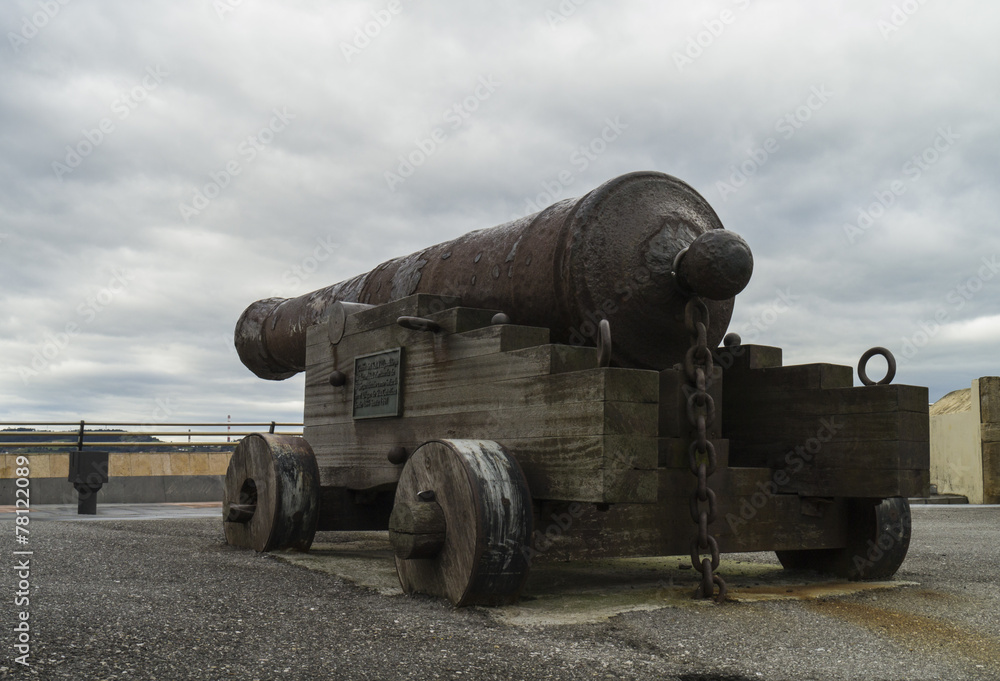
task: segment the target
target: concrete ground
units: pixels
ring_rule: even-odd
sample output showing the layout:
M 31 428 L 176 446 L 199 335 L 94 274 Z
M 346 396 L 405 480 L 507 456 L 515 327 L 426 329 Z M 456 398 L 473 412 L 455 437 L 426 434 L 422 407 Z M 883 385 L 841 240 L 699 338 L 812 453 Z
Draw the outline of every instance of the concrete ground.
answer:
M 663 679 L 735 681 L 750 679 L 1000 679 L 1000 508 L 950 505 L 914 507 L 913 537 L 908 558 L 892 582 L 865 586 L 832 584 L 815 574 L 787 574 L 776 567 L 773 554 L 727 555 L 723 571 L 733 586 L 734 602 L 721 606 L 688 600 L 694 577 L 678 558 L 535 566 L 523 603 L 508 608 L 455 610 L 440 600 L 399 595 L 385 541 L 378 534 L 320 534 L 312 555 L 259 555 L 225 545 L 218 505 L 105 505 L 94 517 L 78 518 L 73 507 L 36 507 L 31 514 L 29 544 L 14 545 L 14 513 L 0 512 L 4 564 L 0 564 L 0 641 L 0 678 L 79 679 Z M 20 607 L 9 607 L 18 588 L 13 550 L 30 550 L 30 668 L 15 663 L 13 630 Z

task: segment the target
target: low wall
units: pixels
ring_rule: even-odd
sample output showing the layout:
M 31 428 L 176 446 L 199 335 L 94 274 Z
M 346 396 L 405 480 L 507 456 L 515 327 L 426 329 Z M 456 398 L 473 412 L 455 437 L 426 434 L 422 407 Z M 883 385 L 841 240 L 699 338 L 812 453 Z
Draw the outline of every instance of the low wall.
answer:
M 98 493 L 98 503 L 144 503 L 222 501 L 223 481 L 231 452 L 109 453 L 109 480 Z M 76 503 L 77 493 L 68 481 L 69 453 L 18 454 L 0 454 L 0 504 L 12 504 L 14 498 L 16 458 L 25 455 L 29 460 L 30 499 L 32 504 L 61 504 Z
M 970 388 L 952 392 L 930 407 L 930 480 L 941 494 L 959 494 L 968 497 L 970 503 L 1000 503 L 1000 377 L 983 377 L 973 381 Z

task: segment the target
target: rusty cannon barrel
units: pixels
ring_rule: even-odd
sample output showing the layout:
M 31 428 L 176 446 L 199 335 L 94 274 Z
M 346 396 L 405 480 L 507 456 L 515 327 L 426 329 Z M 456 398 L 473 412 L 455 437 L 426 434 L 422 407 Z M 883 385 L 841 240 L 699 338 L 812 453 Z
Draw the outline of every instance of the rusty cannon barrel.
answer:
M 614 339 L 612 361 L 619 366 L 662 369 L 681 361 L 691 341 L 684 325 L 684 305 L 692 294 L 706 298 L 710 313 L 709 344 L 718 346 L 729 324 L 735 296 L 749 283 L 753 262 L 749 247 L 740 236 L 725 230 L 709 202 L 683 181 L 659 172 L 634 172 L 613 179 L 579 198 L 560 201 L 540 212 L 492 228 L 474 231 L 458 238 L 382 264 L 367 273 L 293 299 L 269 298 L 253 303 L 243 313 L 236 327 L 235 343 L 243 363 L 262 379 L 283 380 L 305 369 L 306 328 L 324 318 L 334 302 L 383 304 L 418 292 L 459 297 L 464 306 L 503 310 L 514 324 L 549 327 L 553 343 L 594 344 L 600 319 L 609 319 Z

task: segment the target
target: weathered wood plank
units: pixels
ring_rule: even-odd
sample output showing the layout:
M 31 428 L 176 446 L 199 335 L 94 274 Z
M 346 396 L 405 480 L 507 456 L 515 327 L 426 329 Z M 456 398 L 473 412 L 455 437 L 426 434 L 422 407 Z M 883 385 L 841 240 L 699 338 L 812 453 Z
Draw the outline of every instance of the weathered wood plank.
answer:
M 929 474 L 927 469 L 917 470 L 867 469 L 834 469 L 804 468 L 791 475 L 787 484 L 780 486 L 783 493 L 796 493 L 811 496 L 857 497 L 884 497 L 900 496 L 904 497 L 927 496 L 929 484 Z
M 782 349 L 778 347 L 748 344 L 750 345 L 741 345 L 734 348 L 720 347 L 715 351 L 716 363 L 722 368 L 727 371 L 731 369 L 736 372 L 756 369 L 782 367 Z
M 552 373 L 558 362 L 548 344 L 511 352 L 493 352 L 486 354 L 437 362 L 413 362 L 411 347 L 405 347 L 403 361 L 404 371 L 402 390 L 404 394 L 404 410 L 406 407 L 406 395 L 415 389 L 457 388 L 461 386 L 478 386 L 504 380 L 546 375 Z M 334 366 L 333 362 L 311 366 L 307 371 L 305 397 L 305 421 L 307 425 L 314 419 L 350 416 L 352 411 L 354 362 L 352 358 L 341 370 L 349 376 L 346 385 L 339 387 L 329 386 L 328 377 Z
M 348 444 L 358 442 L 393 445 L 399 442 L 427 441 L 442 438 L 497 439 L 501 441 L 537 437 L 571 437 L 612 434 L 647 436 L 656 437 L 657 405 L 622 402 L 580 402 L 550 405 L 544 408 L 524 407 L 407 417 L 398 419 L 376 419 L 338 423 L 306 424 L 305 437 L 312 443 Z
M 657 438 L 631 435 L 596 435 L 580 437 L 557 437 L 506 439 L 501 443 L 526 467 L 544 465 L 560 470 L 569 475 L 580 465 L 593 470 L 604 468 L 620 470 L 629 469 L 655 470 L 657 466 Z M 410 453 L 425 441 L 399 441 L 392 445 L 357 443 L 347 445 L 317 440 L 313 446 L 320 469 L 342 466 L 350 467 L 389 466 L 387 455 L 393 446 L 402 446 Z
M 307 348 L 307 384 L 316 381 L 323 381 L 334 368 L 347 372 L 353 370 L 354 357 L 405 345 L 412 365 L 419 366 L 548 344 L 548 329 L 509 325 L 496 325 L 455 334 L 437 334 L 415 331 L 392 325 L 364 334 L 346 338 L 336 345 L 324 341 L 325 335 L 321 328 L 314 326 L 308 330 L 307 337 L 315 341 Z
M 994 422 L 992 423 L 982 423 L 980 427 L 981 433 L 981 439 L 983 443 L 992 442 L 1000 442 L 1000 423 Z
M 533 556 L 537 560 L 628 556 L 687 555 L 696 530 L 688 508 L 690 495 L 696 483 L 692 475 L 661 471 L 661 491 L 658 503 L 645 505 L 629 504 L 613 505 L 606 513 L 584 504 L 544 504 L 536 515 L 536 530 Z M 770 471 L 766 469 L 730 469 L 713 476 L 713 489 L 718 490 L 719 508 L 718 518 L 710 527 L 723 552 L 819 548 L 836 548 L 846 545 L 846 512 L 843 500 L 834 500 L 823 508 L 822 515 L 803 515 L 799 496 L 770 493 Z M 685 483 L 691 486 L 682 493 L 676 486 Z
M 791 449 L 778 449 L 765 445 L 745 447 L 745 452 L 754 457 L 763 457 L 770 468 L 795 468 L 806 465 L 817 468 L 898 469 L 916 469 L 929 467 L 929 447 L 927 442 L 900 440 L 844 440 L 825 443 L 811 453 L 803 444 Z
M 450 383 L 442 387 L 428 388 L 425 383 L 404 376 L 402 390 L 404 417 L 501 409 L 512 406 L 531 406 L 544 407 L 548 405 L 600 401 L 623 401 L 641 403 L 656 403 L 659 395 L 657 372 L 617 368 L 604 368 L 558 374 L 489 381 L 489 389 L 484 391 L 482 382 L 466 383 Z M 305 412 L 307 421 L 312 425 L 347 422 L 351 420 L 351 395 L 342 389 L 330 389 L 337 398 L 336 390 L 340 390 L 339 400 L 332 399 L 325 403 L 315 400 L 307 401 Z
M 831 389 L 836 388 L 849 388 L 853 386 L 853 367 L 823 363 L 817 363 L 767 368 L 741 370 L 735 366 L 725 373 L 727 390 L 746 391 L 751 394 L 771 390 Z
M 656 500 L 656 438 L 627 435 L 605 435 L 607 436 L 534 438 L 505 440 L 501 443 L 515 456 L 525 473 L 534 498 L 557 499 L 614 503 L 623 502 L 648 503 Z M 389 448 L 385 445 L 366 445 L 336 446 L 317 441 L 315 447 L 323 485 L 363 489 L 394 484 L 402 465 L 389 467 L 386 457 Z M 409 441 L 397 443 L 413 452 L 422 442 Z M 360 471 L 376 471 L 371 476 Z
M 978 379 L 979 388 L 980 416 L 981 423 L 996 423 L 1000 422 L 1000 377 L 996 376 L 985 376 Z
M 792 412 L 777 413 L 768 418 L 761 416 L 754 418 L 746 414 L 730 414 L 723 426 L 723 435 L 731 439 L 733 450 L 756 445 L 774 446 L 780 449 L 789 450 L 815 441 L 819 443 L 854 441 L 895 440 L 926 442 L 929 437 L 929 420 L 925 413 L 899 411 L 861 414 L 836 414 L 820 416 L 813 414 L 799 414 Z
M 1000 442 L 990 441 L 982 444 L 984 490 L 984 503 L 989 504 L 995 504 L 1000 503 Z
M 320 479 L 322 487 L 342 487 L 352 490 L 389 490 L 394 489 L 400 475 L 402 467 L 390 465 L 387 461 L 385 465 L 352 466 L 320 465 Z
M 321 323 L 307 329 L 307 350 L 322 351 L 325 344 L 351 351 L 359 347 L 363 349 L 372 343 L 379 344 L 384 337 L 387 343 L 393 343 L 395 339 L 441 339 L 456 335 L 471 339 L 488 335 L 496 334 L 494 327 L 515 325 L 493 325 L 491 320 L 496 311 L 471 308 L 456 307 L 434 314 L 424 317 L 439 324 L 442 330 L 435 333 L 407 329 L 398 325 L 397 318 L 387 319 L 381 326 L 373 327 L 343 335 L 336 344 L 331 343 L 325 324 Z M 539 343 L 548 342 L 548 329 L 522 326 L 518 329 L 536 329 L 535 336 L 545 336 Z
M 503 326 L 494 339 L 478 339 L 484 342 L 476 347 L 471 357 L 448 351 L 439 357 L 421 356 L 419 346 L 406 346 L 403 359 L 404 371 L 403 385 L 405 410 L 405 394 L 413 390 L 489 384 L 507 379 L 569 372 L 597 368 L 596 353 L 593 349 L 551 345 L 539 345 L 508 351 L 498 350 L 494 343 L 513 336 L 518 340 L 528 340 L 516 334 L 517 327 Z M 305 396 L 307 421 L 322 414 L 349 415 L 352 404 L 354 361 L 341 361 L 339 369 L 347 375 L 347 384 L 336 388 L 329 384 L 328 377 L 336 365 L 333 361 L 312 364 L 307 371 Z M 646 383 L 645 391 L 651 390 L 650 384 Z
M 733 413 L 726 416 L 747 419 L 768 418 L 786 411 L 797 417 L 805 418 L 847 414 L 906 411 L 926 415 L 928 411 L 928 388 L 899 384 L 827 389 L 793 389 L 776 391 L 765 388 L 758 390 L 745 386 L 730 389 L 728 383 L 724 392 L 728 405 Z

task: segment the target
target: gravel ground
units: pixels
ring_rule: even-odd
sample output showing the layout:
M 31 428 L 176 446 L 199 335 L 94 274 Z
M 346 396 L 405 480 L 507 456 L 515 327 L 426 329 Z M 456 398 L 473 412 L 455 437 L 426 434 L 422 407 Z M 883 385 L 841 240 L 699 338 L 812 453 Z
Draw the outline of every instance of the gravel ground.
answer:
M 1000 568 L 1000 508 L 914 507 L 913 544 L 897 577 L 920 585 L 829 599 L 748 603 L 625 613 L 603 623 L 529 627 L 500 624 L 483 609 L 456 610 L 441 601 L 420 597 L 387 597 L 319 572 L 226 546 L 218 519 L 189 519 L 69 522 L 50 520 L 31 524 L 31 667 L 14 664 L 14 607 L 1 609 L 4 640 L 0 678 L 75 679 L 626 679 L 737 680 L 872 679 L 1000 679 L 1000 620 L 997 591 Z M 0 569 L 0 591 L 8 605 L 17 588 L 14 569 Z M 13 514 L 0 514 L 4 547 L 13 547 Z M 13 548 L 4 549 L 4 562 L 14 566 Z M 773 561 L 773 554 L 759 554 L 757 560 Z

